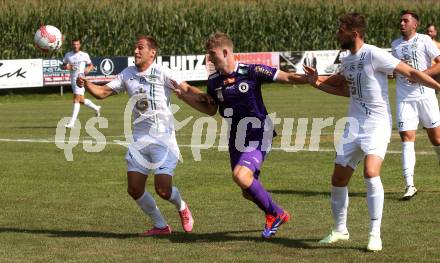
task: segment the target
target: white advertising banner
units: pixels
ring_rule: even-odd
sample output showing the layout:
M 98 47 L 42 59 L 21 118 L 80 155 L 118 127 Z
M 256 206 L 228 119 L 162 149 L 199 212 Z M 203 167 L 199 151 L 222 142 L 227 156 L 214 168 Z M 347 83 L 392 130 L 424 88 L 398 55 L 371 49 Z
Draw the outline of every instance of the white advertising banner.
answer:
M 0 60 L 0 89 L 13 88 L 39 87 L 43 87 L 43 78 L 42 63 L 42 59 L 20 59 L 18 60 Z
M 177 75 L 179 77 L 185 81 L 194 81 L 207 80 L 208 76 L 208 72 L 206 66 L 206 55 L 186 55 L 184 56 L 157 56 L 156 63 L 160 65 L 166 66 L 173 70 Z M 134 66 L 134 57 L 128 57 L 128 66 Z

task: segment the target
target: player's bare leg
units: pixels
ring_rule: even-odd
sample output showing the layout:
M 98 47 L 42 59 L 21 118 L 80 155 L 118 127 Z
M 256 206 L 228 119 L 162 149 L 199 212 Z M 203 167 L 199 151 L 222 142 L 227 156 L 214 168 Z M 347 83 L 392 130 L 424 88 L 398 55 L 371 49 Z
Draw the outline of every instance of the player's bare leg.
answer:
M 129 171 L 127 174 L 128 189 L 127 190 L 129 195 L 133 198 L 144 213 L 152 219 L 153 223 L 153 229 L 146 231 L 141 235 L 148 236 L 164 234 L 170 234 L 171 230 L 168 225 L 157 206 L 155 201 L 151 194 L 145 191 L 145 186 L 147 178 L 147 175 L 137 172 L 133 171 Z
M 332 181 L 331 200 L 331 207 L 335 225 L 330 234 L 323 239 L 318 242 L 320 243 L 327 244 L 349 239 L 349 233 L 346 225 L 347 221 L 347 213 L 349 201 L 348 194 L 348 190 L 347 186 L 352 175 L 354 171 L 352 167 L 348 166 L 342 166 L 336 163 L 335 165 L 331 181 Z
M 409 200 L 416 195 L 417 191 L 414 182 L 414 174 L 416 159 L 415 149 L 415 145 L 416 131 L 415 130 L 410 130 L 406 131 L 402 131 L 399 133 L 401 138 L 402 144 L 402 166 L 403 176 L 406 184 L 405 188 L 405 192 L 402 199 L 405 200 Z
M 430 128 L 426 129 L 426 131 L 430 140 L 431 144 L 433 145 L 434 151 L 435 151 L 440 165 L 440 126 L 436 126 L 438 127 Z
M 182 226 L 185 232 L 191 232 L 193 228 L 194 220 L 192 216 L 191 212 L 186 202 L 183 200 L 177 187 L 172 186 L 172 176 L 167 174 L 155 174 L 155 188 L 156 192 L 161 198 L 170 202 L 175 205 L 175 206 L 178 211 L 181 220 Z

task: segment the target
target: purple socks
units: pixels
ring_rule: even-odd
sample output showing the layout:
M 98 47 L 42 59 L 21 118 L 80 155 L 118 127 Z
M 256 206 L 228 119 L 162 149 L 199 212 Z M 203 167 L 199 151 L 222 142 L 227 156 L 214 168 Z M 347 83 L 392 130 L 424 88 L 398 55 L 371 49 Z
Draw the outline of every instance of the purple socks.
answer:
M 260 182 L 256 179 L 254 179 L 251 185 L 246 189 L 245 190 L 253 199 L 254 203 L 262 210 L 267 214 L 271 215 L 276 216 L 283 213 L 283 211 L 272 199 L 270 195 L 264 188 Z

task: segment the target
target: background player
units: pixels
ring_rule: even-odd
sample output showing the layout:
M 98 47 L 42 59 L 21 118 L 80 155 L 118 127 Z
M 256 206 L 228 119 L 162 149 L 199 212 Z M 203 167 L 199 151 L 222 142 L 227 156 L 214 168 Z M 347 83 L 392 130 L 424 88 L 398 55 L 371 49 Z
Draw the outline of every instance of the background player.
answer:
M 171 80 L 179 84 L 184 83 L 175 76 L 169 68 L 158 65 L 154 61 L 156 57 L 158 46 L 154 37 L 139 35 L 135 44 L 134 51 L 135 66 L 126 67 L 114 80 L 103 86 L 96 85 L 82 77 L 77 78 L 79 86 L 85 86 L 94 97 L 100 99 L 126 91 L 131 99 L 135 98 L 135 103 L 133 109 L 134 119 L 133 137 L 134 142 L 130 145 L 126 155 L 127 167 L 128 192 L 142 210 L 152 219 L 154 227 L 142 234 L 146 236 L 159 235 L 167 235 L 171 233 L 171 229 L 159 210 L 153 197 L 145 189 L 146 181 L 149 173 L 153 171 L 156 194 L 175 205 L 179 213 L 183 228 L 187 232 L 192 231 L 194 221 L 187 204 L 182 199 L 178 188 L 172 185 L 172 177 L 180 155 L 175 136 L 172 114 L 170 107 L 170 98 L 172 86 Z
M 440 162 L 440 116 L 438 103 L 434 90 L 409 80 L 404 75 L 396 74 L 397 110 L 397 124 L 402 143 L 402 160 L 403 176 L 405 180 L 406 187 L 403 199 L 408 200 L 414 196 L 417 192 L 414 182 L 414 169 L 416 161 L 416 156 L 414 146 L 419 120 L 426 129 L 429 138 Z M 417 33 L 417 29 L 419 22 L 419 18 L 417 14 L 408 10 L 401 11 L 400 24 L 400 31 L 402 36 L 392 42 L 392 54 L 403 62 L 418 70 L 423 71 L 432 77 L 440 68 L 440 64 L 431 68 L 431 62 L 440 63 L 440 51 L 429 36 Z
M 332 178 L 331 205 L 335 226 L 329 235 L 322 239 L 319 243 L 332 243 L 342 240 L 349 240 L 349 233 L 347 228 L 348 190 L 347 186 L 352 175 L 360 161 L 364 160 L 364 176 L 367 189 L 367 201 L 370 218 L 369 239 L 366 250 L 373 251 L 382 250 L 382 241 L 380 235 L 380 231 L 384 199 L 384 191 L 380 176 L 380 171 L 391 134 L 391 112 L 388 97 L 388 88 L 387 75 L 394 71 L 428 86 L 440 89 L 440 85 L 427 75 L 410 67 L 380 48 L 364 43 L 364 37 L 367 27 L 366 19 L 358 13 L 348 13 L 339 17 L 340 26 L 336 36 L 341 48 L 350 51 L 348 55 L 341 60 L 341 73 L 327 77 L 318 77 L 317 71 L 309 67 L 304 68 L 309 77 L 309 81 L 315 88 L 331 94 L 342 96 L 351 97 L 348 117 L 352 120 L 346 127 L 345 133 L 351 139 L 349 143 L 341 142 L 337 149 L 337 154 Z
M 69 122 L 66 126 L 68 128 L 73 128 L 80 110 L 80 104 L 83 104 L 88 107 L 94 110 L 97 117 L 100 117 L 100 112 L 101 106 L 97 106 L 90 100 L 84 98 L 85 89 L 76 85 L 76 80 L 79 75 L 86 75 L 93 70 L 93 65 L 89 55 L 85 52 L 81 51 L 81 40 L 78 38 L 76 38 L 71 41 L 71 46 L 72 50 L 65 54 L 63 61 L 62 69 L 66 70 L 70 70 L 70 75 L 71 85 L 73 93 L 73 109 L 72 116 Z

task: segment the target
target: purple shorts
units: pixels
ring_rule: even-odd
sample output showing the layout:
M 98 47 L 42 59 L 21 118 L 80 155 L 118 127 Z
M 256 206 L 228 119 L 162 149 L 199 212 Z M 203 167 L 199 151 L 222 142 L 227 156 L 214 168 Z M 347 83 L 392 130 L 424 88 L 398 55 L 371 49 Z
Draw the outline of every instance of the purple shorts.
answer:
M 262 165 L 266 156 L 266 152 L 257 149 L 247 152 L 241 152 L 237 150 L 233 149 L 229 150 L 230 155 L 231 167 L 232 171 L 234 169 L 236 165 L 246 166 L 247 167 L 253 171 L 256 177 L 258 177 L 259 172 Z

